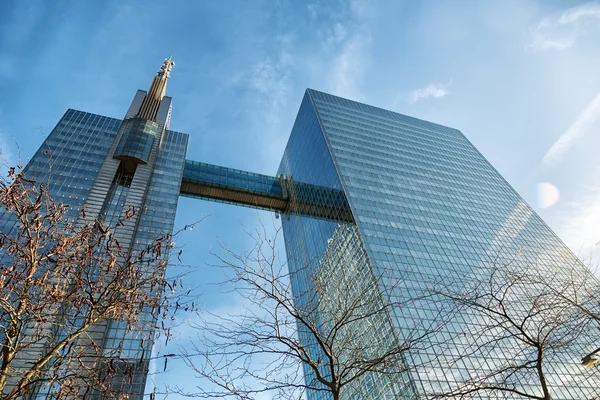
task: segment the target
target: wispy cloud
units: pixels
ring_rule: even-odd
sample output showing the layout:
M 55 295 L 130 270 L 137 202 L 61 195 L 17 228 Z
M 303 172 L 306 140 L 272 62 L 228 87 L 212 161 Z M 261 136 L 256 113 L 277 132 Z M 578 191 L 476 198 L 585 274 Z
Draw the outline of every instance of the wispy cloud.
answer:
M 599 92 L 588 105 L 578 116 L 572 124 L 552 145 L 545 155 L 542 162 L 546 165 L 550 165 L 555 163 L 560 160 L 564 153 L 566 153 L 577 139 L 583 136 L 589 130 L 590 126 L 600 118 L 600 94 Z
M 424 87 L 415 90 L 411 92 L 408 99 L 410 103 L 415 103 L 421 100 L 432 98 L 440 98 L 450 94 L 448 89 L 452 82 L 451 81 L 446 84 L 435 83 L 431 83 Z
M 368 2 L 356 0 L 349 2 L 348 18 L 343 21 L 336 23 L 326 37 L 326 47 L 331 49 L 335 55 L 331 63 L 330 78 L 331 86 L 330 90 L 336 95 L 362 101 L 363 96 L 359 88 L 369 64 L 369 59 L 367 51 L 371 41 L 371 36 L 369 28 L 369 23 L 371 16 L 371 8 Z
M 356 100 L 360 100 L 362 96 L 358 87 L 365 70 L 367 62 L 366 58 L 363 56 L 365 47 L 367 46 L 369 39 L 358 34 L 346 41 L 340 53 L 335 60 L 332 76 L 333 88 L 333 92 L 337 95 L 350 98 Z
M 3 39 L 2 45 L 7 45 L 9 48 L 16 49 L 26 44 L 35 32 L 40 26 L 40 22 L 46 14 L 50 5 L 46 4 L 36 4 L 25 2 L 18 2 L 4 9 L 11 18 L 7 20 L 3 20 L 3 24 L 0 27 L 0 35 Z
M 595 31 L 600 32 L 599 24 L 600 18 L 600 3 L 594 2 L 570 8 L 555 16 L 544 18 L 536 27 L 532 29 L 532 40 L 529 46 L 535 51 L 554 50 L 564 50 L 571 47 L 580 36 Z
M 566 208 L 560 218 L 558 232 L 560 236 L 574 252 L 579 253 L 583 256 L 589 256 L 600 251 L 598 246 L 600 243 L 600 185 L 595 184 L 586 187 L 583 194 L 577 197 L 577 201 L 572 201 L 566 204 Z M 594 175 L 597 181 L 600 174 L 597 173 Z
M 267 105 L 273 108 L 274 115 L 272 117 L 277 118 L 277 113 L 281 107 L 285 106 L 290 90 L 290 79 L 291 67 L 293 63 L 293 56 L 288 52 L 289 44 L 289 39 L 284 36 L 281 36 L 275 39 L 282 44 L 281 45 L 278 53 L 261 60 L 256 63 L 253 67 L 249 82 L 249 88 L 262 94 Z
M 306 45 L 306 37 L 299 37 L 297 30 L 297 21 L 290 20 L 286 6 L 274 7 L 262 18 L 277 21 L 278 30 L 260 38 L 265 44 L 264 51 L 250 63 L 250 68 L 243 66 L 244 72 L 235 75 L 232 84 L 249 93 L 242 101 L 249 105 L 242 107 L 246 110 L 254 110 L 250 129 L 259 132 L 264 141 L 270 144 L 263 146 L 264 152 L 259 159 L 263 165 L 271 170 L 276 164 L 288 138 L 280 133 L 290 128 L 287 123 L 296 113 L 299 94 L 308 86 L 331 92 L 337 95 L 357 100 L 364 100 L 360 89 L 368 64 L 368 51 L 370 42 L 369 21 L 371 16 L 370 3 L 364 0 L 341 0 L 337 8 L 328 3 L 311 4 L 307 8 L 304 22 L 315 28 L 314 33 L 320 39 L 311 46 Z
M 276 165 L 284 145 L 284 140 L 281 136 L 282 125 L 289 107 L 288 103 L 293 86 L 292 78 L 296 55 L 293 51 L 294 45 L 293 37 L 287 33 L 282 33 L 271 40 L 274 45 L 274 49 L 253 65 L 248 78 L 248 89 L 254 94 L 244 101 L 254 105 L 247 105 L 247 109 L 253 109 L 259 104 L 259 108 L 253 112 L 251 129 L 260 133 L 268 145 L 263 146 L 263 153 L 260 158 L 265 168 L 271 169 Z

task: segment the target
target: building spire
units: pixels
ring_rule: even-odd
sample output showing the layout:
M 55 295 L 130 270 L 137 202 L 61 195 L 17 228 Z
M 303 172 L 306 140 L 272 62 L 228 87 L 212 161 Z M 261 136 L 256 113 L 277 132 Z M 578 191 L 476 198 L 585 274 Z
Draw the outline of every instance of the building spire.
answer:
M 167 80 L 170 76 L 171 69 L 176 64 L 172 60 L 172 56 L 168 56 L 170 57 L 164 61 L 153 80 L 152 84 L 143 101 L 137 116 L 139 118 L 152 121 L 156 121 L 158 110 L 162 99 L 166 93 L 166 86 Z
M 170 77 L 170 73 L 172 68 L 175 64 L 174 60 L 173 62 L 172 60 L 172 56 L 169 56 L 169 58 L 164 60 L 164 61 L 157 74 L 157 76 L 162 78 L 167 79 Z

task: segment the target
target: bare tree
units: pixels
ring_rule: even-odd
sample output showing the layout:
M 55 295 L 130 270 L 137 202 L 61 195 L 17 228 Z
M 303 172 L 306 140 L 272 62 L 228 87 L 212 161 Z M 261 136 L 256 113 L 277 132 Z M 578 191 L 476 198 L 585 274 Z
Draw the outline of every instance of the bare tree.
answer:
M 542 285 L 545 291 L 550 295 L 554 296 L 574 308 L 576 314 L 584 324 L 600 328 L 600 280 L 593 273 L 594 268 L 581 268 L 581 262 L 577 259 L 573 260 L 574 268 L 569 268 L 565 271 L 556 271 L 550 274 L 546 274 L 542 276 L 532 277 L 538 284 Z M 597 334 L 586 334 L 590 339 L 583 350 L 581 363 L 586 366 L 595 366 L 600 360 L 600 338 Z
M 122 360 L 120 344 L 108 349 L 101 344 L 102 334 L 112 325 L 118 325 L 126 338 L 136 338 L 140 346 L 136 353 L 141 361 L 147 358 L 154 339 L 156 320 L 168 316 L 173 283 L 165 280 L 164 273 L 167 263 L 167 253 L 174 243 L 170 234 L 155 239 L 151 246 L 139 252 L 131 253 L 125 251 L 112 233 L 135 214 L 136 210 L 129 208 L 115 226 L 107 226 L 98 220 L 80 223 L 67 219 L 67 207 L 54 201 L 49 194 L 45 184 L 29 180 L 18 170 L 11 168 L 7 180 L 0 180 L 0 213 L 4 227 L 0 232 L 0 391 L 4 400 L 27 398 L 41 391 L 53 398 L 83 398 L 92 393 L 100 393 L 107 398 L 120 398 L 125 396 L 115 383 L 119 380 L 126 384 L 134 378 L 136 365 Z M 82 209 L 79 217 L 86 217 Z
M 242 298 L 239 312 L 227 315 L 206 313 L 196 325 L 200 336 L 193 350 L 184 352 L 186 362 L 202 380 L 196 392 L 187 392 L 176 388 L 177 393 L 200 398 L 255 399 L 267 393 L 278 399 L 301 399 L 307 393 L 326 399 L 399 398 L 403 393 L 414 392 L 406 359 L 408 352 L 425 345 L 427 337 L 440 329 L 451 315 L 441 310 L 435 325 L 419 326 L 401 333 L 392 321 L 391 312 L 408 304 L 406 300 L 391 301 L 380 289 L 379 280 L 369 262 L 355 225 L 339 224 L 319 259 L 290 267 L 279 259 L 277 248 L 277 234 L 270 240 L 263 226 L 250 235 L 255 245 L 251 251 L 238 255 L 225 249 L 225 255 L 219 257 L 221 264 L 232 275 L 225 285 Z M 387 289 L 391 292 L 403 282 L 391 282 L 388 278 Z
M 434 294 L 447 298 L 459 306 L 463 321 L 451 341 L 455 351 L 440 361 L 440 368 L 449 372 L 446 387 L 431 391 L 430 398 L 521 398 L 550 400 L 558 387 L 552 388 L 552 384 L 564 388 L 561 378 L 573 381 L 571 377 L 557 378 L 557 374 L 565 374 L 565 365 L 577 366 L 574 362 L 580 355 L 581 348 L 588 340 L 591 319 L 576 311 L 582 305 L 573 295 L 575 282 L 569 279 L 566 270 L 548 271 L 545 266 L 519 259 L 523 250 L 519 249 L 516 255 L 499 254 L 488 262 L 486 268 L 481 268 L 465 284 L 465 276 L 458 280 L 447 279 L 435 285 Z M 579 374 L 582 381 L 568 388 L 579 392 L 569 394 L 581 398 L 597 398 L 597 375 L 592 382 L 584 382 L 588 377 L 584 371 L 569 371 L 568 374 Z M 577 273 L 586 274 L 585 267 L 573 257 Z

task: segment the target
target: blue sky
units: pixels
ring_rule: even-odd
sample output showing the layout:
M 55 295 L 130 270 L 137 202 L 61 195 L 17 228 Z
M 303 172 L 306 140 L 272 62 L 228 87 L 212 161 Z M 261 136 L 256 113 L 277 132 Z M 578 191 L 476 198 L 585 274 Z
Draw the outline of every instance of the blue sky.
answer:
M 600 2 L 532 1 L 386 1 L 350 0 L 310 1 L 283 0 L 225 1 L 0 1 L 0 147 L 5 158 L 27 160 L 68 107 L 122 119 L 137 88 L 146 89 L 163 59 L 172 54 L 175 64 L 167 93 L 174 98 L 172 128 L 192 135 L 187 158 L 267 174 L 275 173 L 305 88 L 309 87 L 460 129 L 575 252 L 591 253 L 600 239 L 600 82 Z M 210 261 L 209 250 L 217 248 L 216 236 L 236 250 L 248 244 L 241 227 L 254 228 L 259 214 L 254 210 L 182 198 L 177 220 L 178 227 L 210 214 L 199 227 L 179 241 L 186 247 L 187 262 L 201 266 Z M 207 307 L 226 307 L 231 300 L 208 287 L 204 301 Z M 212 276 L 202 266 L 196 280 Z M 171 378 L 179 369 L 173 366 Z M 268 213 L 261 216 L 270 223 Z

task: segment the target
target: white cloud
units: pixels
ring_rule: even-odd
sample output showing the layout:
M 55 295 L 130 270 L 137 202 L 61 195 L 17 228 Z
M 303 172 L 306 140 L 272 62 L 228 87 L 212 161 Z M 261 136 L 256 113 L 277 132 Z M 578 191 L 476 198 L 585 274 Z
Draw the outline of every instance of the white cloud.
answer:
M 415 90 L 410 93 L 409 98 L 409 102 L 414 103 L 418 101 L 427 99 L 432 98 L 440 98 L 450 94 L 448 89 L 452 82 L 451 81 L 446 84 L 431 83 L 424 87 Z
M 600 19 L 600 3 L 588 3 L 583 5 L 571 8 L 562 13 L 559 18 L 559 23 L 562 24 L 576 23 L 583 18 L 591 17 L 593 18 Z
M 282 22 L 278 35 L 262 38 L 268 45 L 266 50 L 259 59 L 253 61 L 250 68 L 244 67 L 244 73 L 234 74 L 233 84 L 250 90 L 251 94 L 248 98 L 248 109 L 257 109 L 252 118 L 251 130 L 259 132 L 266 145 L 260 159 L 262 164 L 271 169 L 277 164 L 287 138 L 281 135 L 281 131 L 289 128 L 288 122 L 297 113 L 298 96 L 307 86 L 356 100 L 362 100 L 360 89 L 368 64 L 368 47 L 370 43 L 369 21 L 371 17 L 369 3 L 362 0 L 342 0 L 337 9 L 328 3 L 310 4 L 307 9 L 307 22 L 315 27 L 318 48 L 306 46 L 296 31 L 296 21 L 290 19 L 284 8 L 280 9 L 276 7 L 266 18 L 273 18 Z
M 363 96 L 359 88 L 369 64 L 367 53 L 371 40 L 369 25 L 371 17 L 371 9 L 368 3 L 356 0 L 349 3 L 349 16 L 341 22 L 336 23 L 328 33 L 325 42 L 325 48 L 330 49 L 336 54 L 331 62 L 330 79 L 331 85 L 330 89 L 333 94 L 355 100 L 361 100 Z
M 572 146 L 575 140 L 583 136 L 589 130 L 590 126 L 600 118 L 600 94 L 599 92 L 588 105 L 578 116 L 572 124 L 552 145 L 545 155 L 542 162 L 546 165 L 550 165 L 560 160 L 561 156 Z
M 255 132 L 259 132 L 268 145 L 263 146 L 263 152 L 260 158 L 264 167 L 271 169 L 277 165 L 284 146 L 284 140 L 280 134 L 293 86 L 292 75 L 297 55 L 293 53 L 294 45 L 293 35 L 285 33 L 275 37 L 272 41 L 275 45 L 274 50 L 255 63 L 248 78 L 248 86 L 254 95 L 245 100 L 253 104 L 247 108 L 261 107 L 253 113 L 251 129 Z
M 556 16 L 544 18 L 536 27 L 532 29 L 532 40 L 529 46 L 535 51 L 554 50 L 564 50 L 571 47 L 580 36 L 587 34 L 595 30 L 600 32 L 599 26 L 600 16 L 600 3 L 593 2 L 567 9 Z
M 369 41 L 368 37 L 364 37 L 357 33 L 345 42 L 340 53 L 334 61 L 332 73 L 332 89 L 334 94 L 340 96 L 349 98 L 355 100 L 359 100 L 362 96 L 358 87 L 366 69 L 367 60 L 364 56 L 364 50 Z
M 12 48 L 16 49 L 26 44 L 31 37 L 40 26 L 40 21 L 44 19 L 50 5 L 48 4 L 35 4 L 27 2 L 18 2 L 3 10 L 8 12 L 9 18 L 4 20 L 0 28 L 0 35 L 3 39 L 4 44 Z
M 347 36 L 348 32 L 347 33 L 347 28 L 341 23 L 336 23 L 331 33 L 328 37 L 327 40 L 330 44 L 334 45 L 339 43 L 343 41 Z
M 586 257 L 600 252 L 600 185 L 597 185 L 587 186 L 583 195 L 579 196 L 577 201 L 570 202 L 566 205 L 566 209 L 559 219 L 559 227 L 558 231 L 560 236 L 573 251 Z M 595 174 L 597 180 L 600 174 Z
M 309 4 L 307 7 L 308 12 L 311 20 L 314 21 L 317 19 L 318 15 L 317 6 L 314 4 Z
M 251 77 L 249 83 L 250 88 L 262 94 L 267 105 L 273 108 L 274 113 L 273 117 L 277 117 L 277 113 L 285 104 L 287 100 L 290 87 L 290 68 L 292 57 L 283 47 L 277 56 L 264 59 L 254 65 Z

